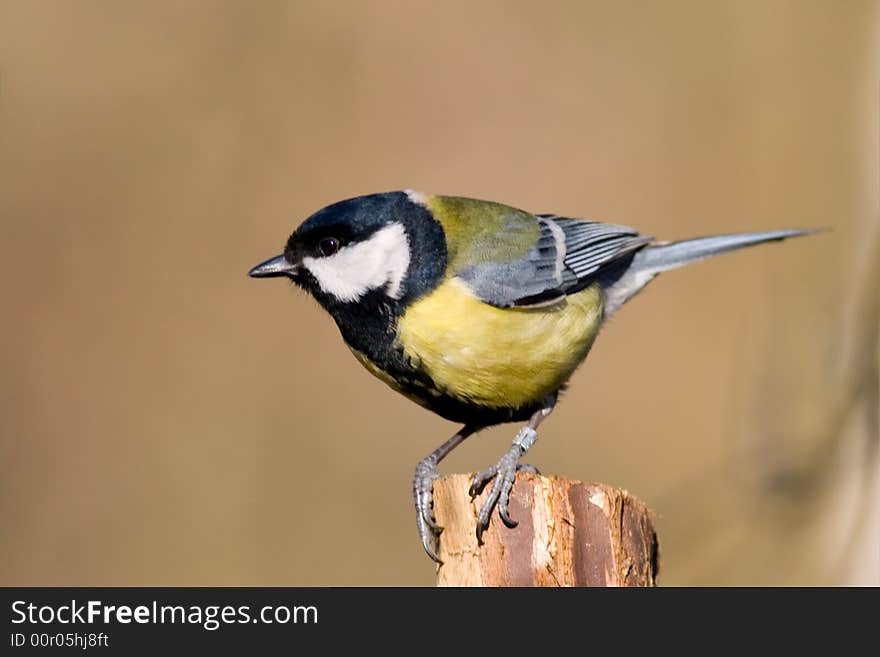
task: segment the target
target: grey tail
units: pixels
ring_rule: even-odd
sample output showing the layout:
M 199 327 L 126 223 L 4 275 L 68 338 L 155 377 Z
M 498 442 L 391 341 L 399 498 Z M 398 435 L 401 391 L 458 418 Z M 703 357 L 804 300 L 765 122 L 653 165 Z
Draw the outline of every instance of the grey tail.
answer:
M 605 316 L 610 315 L 646 285 L 659 273 L 724 253 L 771 241 L 780 241 L 788 238 L 820 232 L 816 230 L 781 230 L 762 232 L 724 235 L 692 239 L 682 241 L 649 245 L 636 253 L 625 273 L 617 280 L 605 289 Z

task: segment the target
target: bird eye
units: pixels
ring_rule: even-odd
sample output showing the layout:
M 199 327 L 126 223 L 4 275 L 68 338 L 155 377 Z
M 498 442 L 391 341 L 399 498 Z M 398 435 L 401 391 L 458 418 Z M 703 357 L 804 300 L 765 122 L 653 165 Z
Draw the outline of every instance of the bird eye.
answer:
M 318 243 L 318 250 L 322 256 L 326 257 L 335 254 L 338 250 L 340 246 L 340 243 L 338 239 L 333 237 L 324 237 Z

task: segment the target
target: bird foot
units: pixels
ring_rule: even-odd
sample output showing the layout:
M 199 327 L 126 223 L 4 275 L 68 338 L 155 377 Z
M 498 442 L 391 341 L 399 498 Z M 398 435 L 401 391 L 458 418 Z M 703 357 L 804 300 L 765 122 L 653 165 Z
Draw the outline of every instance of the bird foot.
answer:
M 476 526 L 476 536 L 479 544 L 482 545 L 482 534 L 488 527 L 493 509 L 497 504 L 499 516 L 508 528 L 515 528 L 518 523 L 509 516 L 509 496 L 514 483 L 517 471 L 521 470 L 539 474 L 534 466 L 520 465 L 518 461 L 537 439 L 537 432 L 530 425 L 522 428 L 515 438 L 511 446 L 494 465 L 475 474 L 469 491 L 472 498 L 480 494 L 490 480 L 494 480 L 492 487 L 486 500 L 479 511 Z
M 518 465 L 518 460 L 522 455 L 522 451 L 518 446 L 513 446 L 501 457 L 497 463 L 481 471 L 474 476 L 469 491 L 472 498 L 480 494 L 487 484 L 494 479 L 492 487 L 487 498 L 480 509 L 476 524 L 476 535 L 479 545 L 483 545 L 482 538 L 483 533 L 488 527 L 493 509 L 497 504 L 499 516 L 507 527 L 512 528 L 516 527 L 518 523 L 509 517 L 509 495 L 514 483 Z
M 413 485 L 413 491 L 418 531 L 424 548 L 429 557 L 438 564 L 442 563 L 438 556 L 439 538 L 442 528 L 436 522 L 433 510 L 433 483 L 439 476 L 436 459 L 432 455 L 419 462 L 415 470 Z

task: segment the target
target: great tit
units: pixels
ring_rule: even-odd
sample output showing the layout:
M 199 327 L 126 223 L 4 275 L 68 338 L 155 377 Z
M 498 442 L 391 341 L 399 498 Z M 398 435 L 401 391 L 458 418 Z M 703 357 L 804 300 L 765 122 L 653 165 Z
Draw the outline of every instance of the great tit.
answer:
M 624 226 L 547 214 L 534 214 L 502 204 L 465 198 L 431 195 L 408 190 L 367 195 L 335 203 L 311 215 L 288 239 L 283 253 L 250 269 L 250 277 L 286 277 L 311 294 L 334 319 L 344 340 L 358 361 L 373 375 L 418 404 L 464 427 L 417 465 L 412 483 L 418 529 L 426 553 L 437 562 L 437 541 L 441 529 L 434 520 L 432 493 L 438 463 L 467 437 L 484 428 L 501 423 L 526 422 L 497 463 L 475 475 L 470 492 L 474 496 L 495 479 L 477 520 L 476 533 L 479 542 L 496 505 L 502 521 L 509 527 L 517 525 L 508 513 L 508 498 L 521 458 L 536 440 L 538 426 L 553 410 L 560 391 L 586 356 L 604 322 L 661 272 L 732 250 L 808 233 L 800 229 L 715 236 L 675 242 L 659 242 Z

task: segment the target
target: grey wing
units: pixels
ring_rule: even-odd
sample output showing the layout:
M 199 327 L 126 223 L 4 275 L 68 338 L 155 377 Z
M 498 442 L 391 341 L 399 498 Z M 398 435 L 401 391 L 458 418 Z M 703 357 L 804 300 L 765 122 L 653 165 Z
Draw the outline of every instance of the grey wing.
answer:
M 654 238 L 642 234 L 628 227 L 600 222 L 541 215 L 541 219 L 553 222 L 561 228 L 565 237 L 566 254 L 563 260 L 565 266 L 577 279 L 575 285 L 566 289 L 568 294 L 581 289 L 611 264 L 653 242 Z
M 630 228 L 606 223 L 561 217 L 554 215 L 536 215 L 540 225 L 540 237 L 530 251 L 520 259 L 505 263 L 490 262 L 470 267 L 459 275 L 482 301 L 498 307 L 534 307 L 556 303 L 565 297 L 586 287 L 610 264 L 650 243 L 652 239 Z

